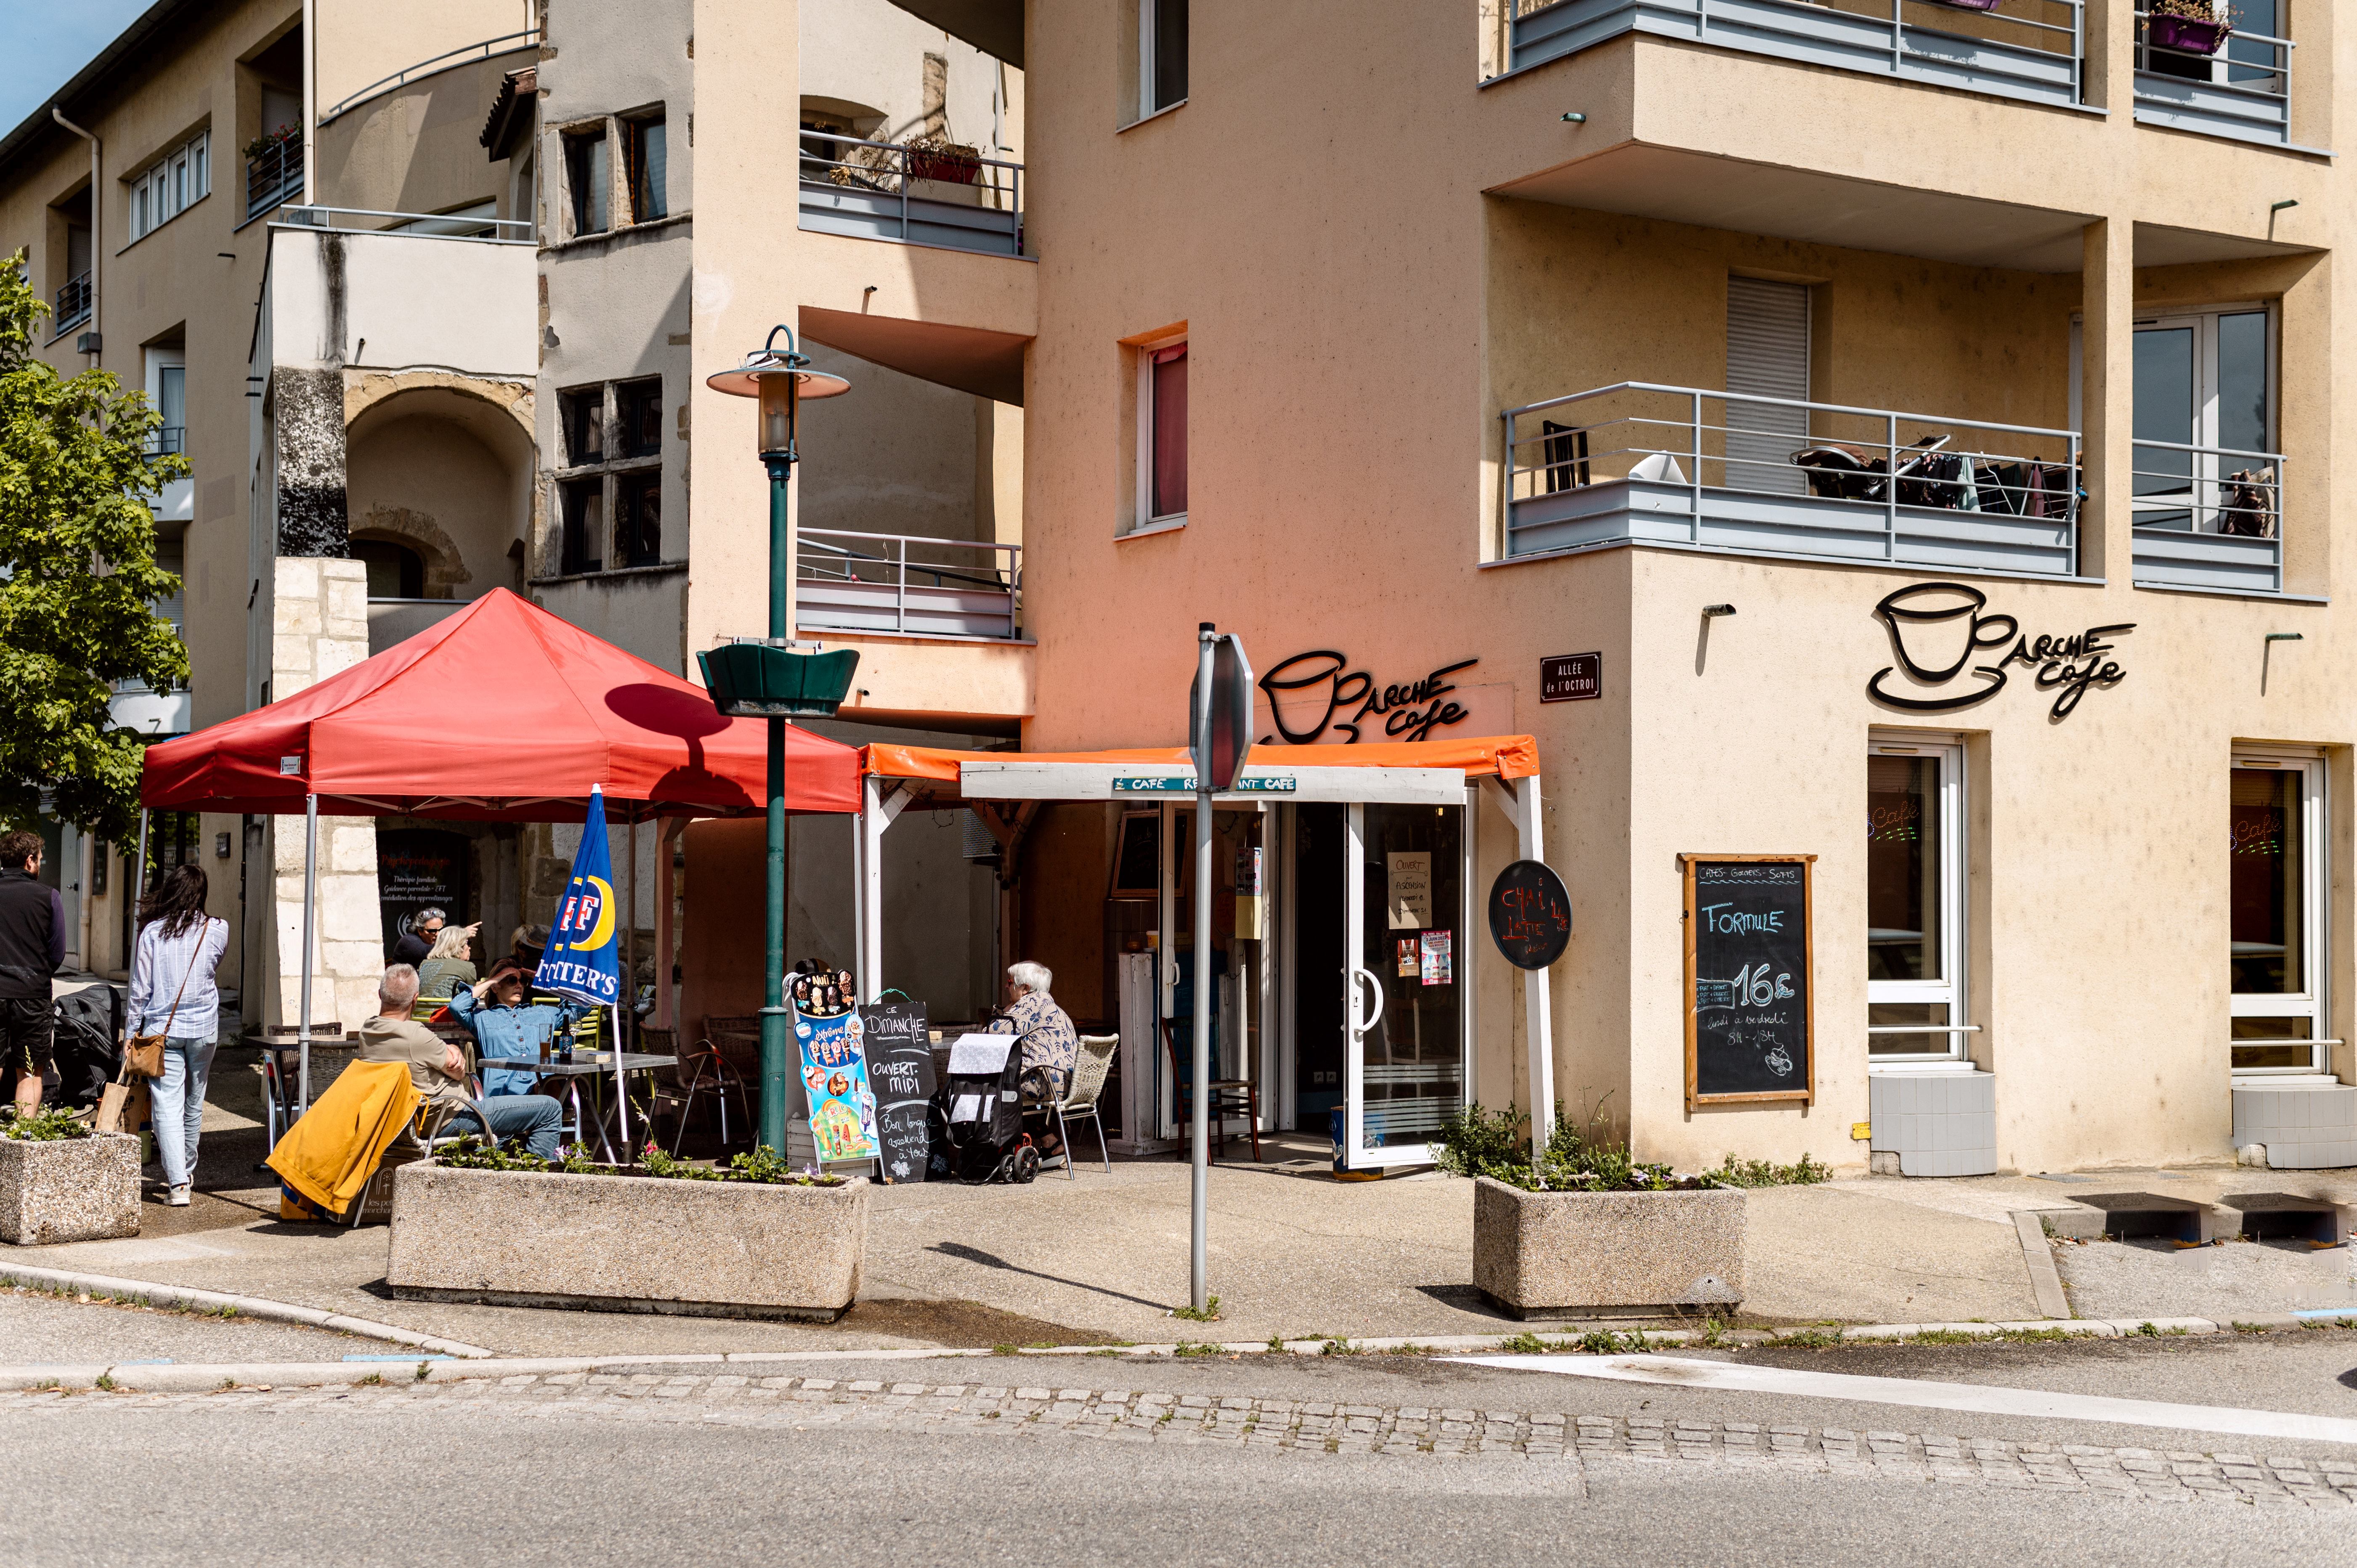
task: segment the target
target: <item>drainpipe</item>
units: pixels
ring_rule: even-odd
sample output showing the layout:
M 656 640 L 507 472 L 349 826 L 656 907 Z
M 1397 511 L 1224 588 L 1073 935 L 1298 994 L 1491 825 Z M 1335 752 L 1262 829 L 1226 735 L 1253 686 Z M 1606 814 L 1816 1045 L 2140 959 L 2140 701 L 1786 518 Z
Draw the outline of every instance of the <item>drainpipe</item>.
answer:
M 316 133 L 317 123 L 317 76 L 316 65 L 317 50 L 317 0 L 304 0 L 302 20 L 304 41 L 303 175 L 305 205 L 316 205 Z
M 87 337 L 91 345 L 88 355 L 91 369 L 99 366 L 102 342 L 100 312 L 102 245 L 102 198 L 101 166 L 102 142 L 96 135 L 67 120 L 59 108 L 52 104 L 52 117 L 58 124 L 91 144 L 91 310 Z

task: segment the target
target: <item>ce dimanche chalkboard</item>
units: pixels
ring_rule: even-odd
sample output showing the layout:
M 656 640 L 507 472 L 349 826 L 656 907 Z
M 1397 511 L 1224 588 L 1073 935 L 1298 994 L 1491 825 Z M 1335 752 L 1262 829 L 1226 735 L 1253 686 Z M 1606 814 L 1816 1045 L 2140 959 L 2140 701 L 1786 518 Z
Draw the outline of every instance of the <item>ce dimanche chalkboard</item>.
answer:
M 1811 892 L 1813 855 L 1683 855 L 1687 1106 L 1749 1101 L 1813 1101 L 1812 988 Z

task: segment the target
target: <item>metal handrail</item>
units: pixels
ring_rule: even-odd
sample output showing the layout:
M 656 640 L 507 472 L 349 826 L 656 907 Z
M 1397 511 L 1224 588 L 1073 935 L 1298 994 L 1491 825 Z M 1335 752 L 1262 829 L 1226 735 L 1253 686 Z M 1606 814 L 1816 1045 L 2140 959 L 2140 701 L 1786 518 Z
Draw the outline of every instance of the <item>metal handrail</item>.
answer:
M 90 316 L 91 307 L 91 272 L 85 271 L 70 279 L 57 291 L 55 296 L 55 330 L 59 332 Z
M 931 587 L 960 584 L 1006 597 L 1009 633 L 1019 628 L 1022 545 L 1016 543 L 866 532 L 854 531 L 802 529 L 797 533 L 803 557 L 798 564 L 798 580 L 815 583 L 851 583 L 894 591 L 893 631 L 906 631 L 909 617 L 908 592 L 911 572 L 931 578 Z M 1003 553 L 1009 558 L 1004 579 L 976 576 L 950 568 L 907 559 L 909 545 Z M 829 553 L 850 568 L 835 574 L 826 574 L 806 556 L 813 552 Z M 824 539 L 857 541 L 889 549 L 892 553 L 872 553 L 823 542 Z M 892 568 L 889 576 L 866 577 L 856 575 L 859 563 Z
M 340 232 L 421 238 L 462 239 L 494 243 L 533 243 L 533 224 L 528 220 L 481 218 L 454 214 L 418 213 L 351 209 L 313 204 L 287 208 L 280 220 L 284 225 Z M 426 223 L 461 225 L 490 231 L 487 233 L 425 232 L 413 226 Z M 395 220 L 395 225 L 350 226 L 334 220 L 339 217 Z
M 323 113 L 317 123 L 322 127 L 352 107 L 400 87 L 414 76 L 427 74 L 446 67 L 446 62 L 461 62 L 461 57 L 474 57 L 479 50 L 483 59 L 536 46 L 540 41 L 540 31 L 535 27 L 490 38 L 433 57 L 362 88 Z
M 1620 392 L 1657 392 L 1785 406 L 1812 412 L 1896 419 L 1903 423 L 1955 425 L 2029 435 L 2063 437 L 2076 441 L 2080 433 L 2066 429 L 2025 426 L 1955 417 L 1741 393 L 1669 384 L 1628 381 L 1509 409 L 1502 415 L 1508 419 L 1578 401 Z
M 290 195 L 303 194 L 304 143 L 298 138 L 274 142 L 264 153 L 246 161 L 246 215 L 248 220 L 284 202 Z
M 157 426 L 149 437 L 145 450 L 150 455 L 184 454 L 186 449 L 186 425 L 171 426 Z
M 905 240 L 909 231 L 909 186 L 913 177 L 909 170 L 913 156 L 940 156 L 939 149 L 919 148 L 820 131 L 804 130 L 798 133 L 805 144 L 817 139 L 834 145 L 836 156 L 817 156 L 805 145 L 800 153 L 803 183 L 862 189 L 887 198 L 897 196 L 900 205 L 900 237 Z M 978 177 L 970 188 L 989 194 L 990 203 L 975 209 L 1005 214 L 1013 223 L 1017 254 L 1023 254 L 1022 162 L 982 156 L 977 151 L 973 156 L 976 170 L 1006 171 L 1004 187 L 996 176 L 986 180 Z M 845 149 L 864 150 L 875 156 L 864 161 L 846 155 Z
M 2131 442 L 2131 525 L 2174 533 L 2204 533 L 2276 540 L 2282 536 L 2284 518 L 2283 499 L 2288 457 L 2282 454 L 2137 439 Z M 2134 454 L 2148 451 L 2181 454 L 2190 458 L 2181 473 L 2173 469 L 2147 469 L 2137 466 Z M 2241 477 L 2224 471 L 2229 461 L 2266 465 L 2266 477 Z M 2222 526 L 2229 515 L 2248 519 L 2259 527 L 2255 535 Z M 2184 516 L 2184 526 L 2139 520 L 2138 512 Z M 2148 491 L 2139 487 L 2144 480 L 2160 480 L 2180 488 Z M 2255 492 L 2254 498 L 2229 497 L 2233 490 Z M 2229 500 L 2255 500 L 2256 504 L 2229 505 Z
M 2137 73 L 2177 80 L 2194 81 L 2151 70 L 2152 55 L 2240 67 L 2266 75 L 2256 81 L 2204 80 L 2200 84 L 2212 91 L 2263 101 L 2288 112 L 2293 59 L 2291 51 L 2298 47 L 2297 40 L 2259 34 L 2239 28 L 2232 29 L 2218 51 L 2208 54 L 2150 42 L 2148 35 L 2151 12 L 2139 8 L 2133 14 L 2140 26 L 2136 42 Z M 2273 48 L 2276 59 L 2269 63 L 2235 59 L 2227 52 L 2236 39 L 2251 41 Z

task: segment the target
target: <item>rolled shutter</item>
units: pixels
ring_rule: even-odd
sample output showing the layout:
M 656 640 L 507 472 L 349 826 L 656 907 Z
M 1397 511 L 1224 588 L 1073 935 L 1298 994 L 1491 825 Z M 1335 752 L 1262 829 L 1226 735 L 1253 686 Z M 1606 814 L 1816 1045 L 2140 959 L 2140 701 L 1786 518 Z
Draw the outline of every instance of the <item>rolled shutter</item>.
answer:
M 1727 487 L 1736 489 L 1805 494 L 1805 477 L 1789 463 L 1792 453 L 1808 443 L 1809 422 L 1806 409 L 1734 400 L 1742 396 L 1806 402 L 1810 390 L 1810 304 L 1807 285 L 1732 275 L 1728 278 L 1727 379 Z

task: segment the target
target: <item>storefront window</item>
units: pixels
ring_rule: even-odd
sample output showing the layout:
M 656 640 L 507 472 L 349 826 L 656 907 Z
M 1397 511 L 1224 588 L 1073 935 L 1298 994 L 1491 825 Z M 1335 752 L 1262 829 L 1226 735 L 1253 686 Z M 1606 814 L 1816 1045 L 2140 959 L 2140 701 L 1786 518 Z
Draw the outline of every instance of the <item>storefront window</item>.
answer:
M 1895 740 L 1872 743 L 1867 761 L 1867 884 L 1869 1053 L 1879 1058 L 1962 1058 L 1961 966 L 1960 747 Z
M 2320 888 L 2320 768 L 2311 760 L 2243 757 L 2232 771 L 2229 889 L 2233 1067 L 2239 1071 L 2318 1070 L 2319 995 L 2315 899 Z

